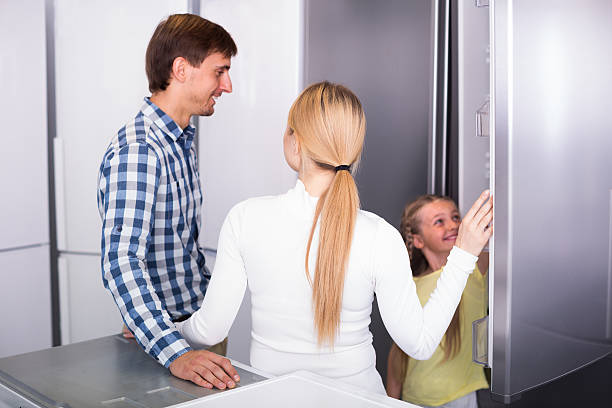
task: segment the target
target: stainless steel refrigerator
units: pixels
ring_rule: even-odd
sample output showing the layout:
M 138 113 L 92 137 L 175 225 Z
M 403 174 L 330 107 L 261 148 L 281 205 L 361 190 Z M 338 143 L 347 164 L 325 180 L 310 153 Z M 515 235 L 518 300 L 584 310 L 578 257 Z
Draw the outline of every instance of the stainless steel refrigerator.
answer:
M 490 312 L 488 336 L 488 360 L 492 370 L 492 392 L 509 401 L 514 395 L 573 371 L 612 352 L 612 133 L 609 128 L 612 87 L 612 2 L 605 0 L 525 1 L 497 0 L 490 3 L 490 113 L 491 185 L 495 199 L 495 235 L 491 245 L 493 265 L 490 278 Z
M 427 191 L 453 195 L 464 213 L 484 188 L 491 188 L 495 201 L 495 232 L 489 246 L 492 266 L 489 275 L 489 317 L 480 328 L 480 341 L 474 357 L 491 367 L 491 393 L 503 402 L 511 402 L 523 392 L 556 379 L 608 355 L 612 350 L 612 132 L 609 128 L 612 87 L 612 2 L 605 0 L 579 0 L 361 1 L 335 1 L 310 0 L 306 2 L 305 82 L 331 78 L 355 89 L 364 103 L 368 124 L 364 161 L 358 179 L 364 209 L 376 211 L 396 226 L 404 203 Z M 384 376 L 389 341 L 379 317 L 374 312 L 372 325 L 379 369 Z

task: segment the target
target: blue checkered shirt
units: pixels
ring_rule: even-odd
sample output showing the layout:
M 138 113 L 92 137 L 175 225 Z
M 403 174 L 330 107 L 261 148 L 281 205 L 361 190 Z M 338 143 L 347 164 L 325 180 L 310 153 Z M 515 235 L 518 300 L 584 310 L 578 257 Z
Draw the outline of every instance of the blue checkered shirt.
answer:
M 172 320 L 196 311 L 202 302 L 210 277 L 198 239 L 201 214 L 202 197 L 197 166 L 195 147 L 193 143 L 195 129 L 189 126 L 183 130 L 166 114 L 146 97 L 145 103 L 134 119 L 118 131 L 104 155 L 100 168 L 98 184 L 98 207 L 103 222 L 101 242 L 103 283 L 112 294 L 125 322 L 145 351 L 167 367 L 175 359 L 189 350 L 189 346 L 179 333 Z

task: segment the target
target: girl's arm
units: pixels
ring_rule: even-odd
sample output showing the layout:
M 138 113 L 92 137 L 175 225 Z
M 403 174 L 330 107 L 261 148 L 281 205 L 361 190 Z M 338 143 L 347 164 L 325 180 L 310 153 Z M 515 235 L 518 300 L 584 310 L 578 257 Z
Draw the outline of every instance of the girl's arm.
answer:
M 400 399 L 403 383 L 402 373 L 403 369 L 403 360 L 401 357 L 401 351 L 394 342 L 390 349 L 388 357 L 386 389 L 387 395 L 393 398 Z
M 477 262 L 477 265 L 482 275 L 486 275 L 488 273 L 489 263 L 489 252 L 485 251 L 483 251 L 480 255 Z

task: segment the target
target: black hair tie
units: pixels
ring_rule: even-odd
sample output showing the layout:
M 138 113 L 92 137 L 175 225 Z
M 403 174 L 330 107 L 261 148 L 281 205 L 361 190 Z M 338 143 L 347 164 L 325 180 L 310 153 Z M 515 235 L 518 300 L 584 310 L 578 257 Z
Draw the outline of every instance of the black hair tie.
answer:
M 349 171 L 350 173 L 350 165 L 342 165 L 335 167 L 335 171 L 337 172 L 343 170 Z

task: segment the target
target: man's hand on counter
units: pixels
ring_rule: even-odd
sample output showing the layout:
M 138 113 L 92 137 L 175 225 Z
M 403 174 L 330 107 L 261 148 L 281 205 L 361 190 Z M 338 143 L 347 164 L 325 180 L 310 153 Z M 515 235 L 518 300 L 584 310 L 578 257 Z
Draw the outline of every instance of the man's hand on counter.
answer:
M 133 334 L 124 323 L 122 330 L 122 333 L 123 337 L 127 339 L 131 339 L 135 338 Z
M 203 350 L 190 350 L 176 359 L 170 364 L 169 368 L 172 374 L 179 378 L 191 381 L 200 386 L 207 388 L 213 388 L 213 386 L 219 389 L 232 388 L 236 387 L 235 381 L 240 381 L 240 378 L 235 368 L 231 365 L 230 360 L 209 351 Z

